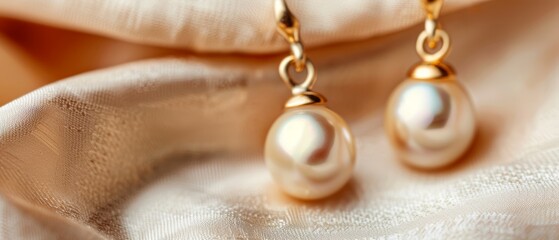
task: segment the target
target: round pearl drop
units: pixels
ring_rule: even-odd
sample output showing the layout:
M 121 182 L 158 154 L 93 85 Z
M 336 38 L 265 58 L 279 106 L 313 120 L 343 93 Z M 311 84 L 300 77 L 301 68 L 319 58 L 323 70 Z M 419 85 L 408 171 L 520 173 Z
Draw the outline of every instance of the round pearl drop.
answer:
M 427 169 L 439 168 L 451 164 L 461 156 L 469 147 L 475 134 L 476 125 L 475 120 L 475 114 L 469 96 L 459 83 L 453 80 L 427 81 L 408 79 L 399 85 L 390 97 L 385 117 L 385 126 L 389 137 L 395 147 L 397 155 L 406 163 L 415 167 Z
M 312 105 L 300 107 L 289 108 L 278 118 L 272 126 L 267 136 L 265 147 L 265 156 L 266 164 L 272 176 L 281 189 L 291 195 L 298 198 L 312 200 L 326 197 L 336 192 L 346 184 L 351 177 L 355 159 L 354 140 L 345 121 L 336 113 L 321 105 Z

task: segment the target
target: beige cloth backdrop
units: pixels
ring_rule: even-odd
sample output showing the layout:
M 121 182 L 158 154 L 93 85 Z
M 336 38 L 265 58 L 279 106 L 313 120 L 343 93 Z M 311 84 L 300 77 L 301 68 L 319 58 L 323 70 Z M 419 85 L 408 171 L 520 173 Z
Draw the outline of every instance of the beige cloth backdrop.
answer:
M 288 1 L 304 27 L 302 35 L 320 75 L 315 89 L 328 97 L 330 107 L 348 120 L 356 137 L 358 158 L 353 180 L 338 194 L 318 202 L 301 202 L 283 195 L 273 184 L 262 160 L 262 144 L 268 128 L 281 111 L 289 93 L 277 75 L 276 67 L 288 48 L 275 31 L 271 1 L 100 0 L 0 0 L 0 85 L 3 102 L 11 101 L 0 108 L 0 239 L 415 239 L 557 239 L 559 235 L 559 36 L 559 1 L 538 0 L 447 1 L 442 21 L 453 41 L 453 51 L 448 59 L 473 97 L 478 112 L 479 130 L 471 151 L 456 165 L 439 171 L 421 172 L 406 167 L 394 157 L 382 128 L 382 115 L 389 92 L 403 79 L 408 68 L 418 60 L 414 48 L 423 15 L 416 0 Z

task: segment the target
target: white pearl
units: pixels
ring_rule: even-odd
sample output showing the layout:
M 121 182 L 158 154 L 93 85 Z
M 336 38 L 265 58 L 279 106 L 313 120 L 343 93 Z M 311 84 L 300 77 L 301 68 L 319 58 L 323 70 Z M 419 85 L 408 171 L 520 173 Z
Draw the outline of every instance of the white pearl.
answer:
M 459 83 L 453 80 L 437 80 L 427 81 L 408 79 L 399 85 L 390 98 L 385 118 L 385 126 L 389 137 L 394 146 L 399 157 L 405 162 L 415 167 L 430 169 L 442 167 L 454 162 L 467 150 L 475 134 L 475 114 L 469 96 Z
M 303 199 L 318 199 L 331 195 L 344 186 L 351 177 L 355 159 L 355 152 L 353 138 L 344 120 L 334 112 L 323 106 L 317 105 L 288 108 L 273 124 L 267 136 L 265 147 L 265 156 L 266 164 L 272 176 L 281 189 L 295 197 Z

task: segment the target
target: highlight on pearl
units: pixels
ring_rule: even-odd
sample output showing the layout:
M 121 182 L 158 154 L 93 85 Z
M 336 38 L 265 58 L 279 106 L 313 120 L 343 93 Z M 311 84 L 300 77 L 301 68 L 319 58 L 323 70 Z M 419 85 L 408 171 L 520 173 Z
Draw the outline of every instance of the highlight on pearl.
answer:
M 352 176 L 352 171 L 355 164 L 355 153 L 353 138 L 345 121 L 334 112 L 321 105 L 308 105 L 288 109 L 275 121 L 268 134 L 265 146 L 265 156 L 266 164 L 274 180 L 282 190 L 295 197 L 309 200 L 323 198 L 336 192 L 344 186 Z
M 411 166 L 428 169 L 439 168 L 451 164 L 467 150 L 473 139 L 476 127 L 474 110 L 469 97 L 461 85 L 452 78 L 448 79 L 427 80 L 408 79 L 399 85 L 390 97 L 385 119 L 385 127 L 400 159 Z
M 355 152 L 353 138 L 345 121 L 335 113 L 324 106 L 326 99 L 319 93 L 312 91 L 317 75 L 313 64 L 305 54 L 303 46 L 300 40 L 300 24 L 288 8 L 284 0 L 275 0 L 274 6 L 277 26 L 278 31 L 290 45 L 291 54 L 284 58 L 279 65 L 279 75 L 284 82 L 291 90 L 292 96 L 285 104 L 286 110 L 274 123 L 268 133 L 265 145 L 265 159 L 267 167 L 278 186 L 290 195 L 298 198 L 310 200 L 322 198 L 331 195 L 343 187 L 350 179 L 355 161 Z M 307 75 L 303 82 L 292 79 L 289 70 L 292 66 L 297 73 L 306 70 Z

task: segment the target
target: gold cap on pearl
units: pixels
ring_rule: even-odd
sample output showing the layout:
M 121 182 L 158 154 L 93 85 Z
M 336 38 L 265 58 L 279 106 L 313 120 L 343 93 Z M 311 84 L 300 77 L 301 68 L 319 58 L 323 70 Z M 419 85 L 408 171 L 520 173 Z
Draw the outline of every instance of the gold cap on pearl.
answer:
M 315 104 L 319 104 L 324 105 L 327 101 L 325 97 L 318 93 L 310 91 L 306 91 L 299 94 L 294 95 L 286 102 L 285 107 L 286 108 L 298 107 L 301 106 Z
M 408 75 L 411 79 L 424 80 L 450 80 L 454 79 L 455 74 L 452 68 L 446 64 L 440 63 L 435 64 L 422 62 L 409 69 Z

